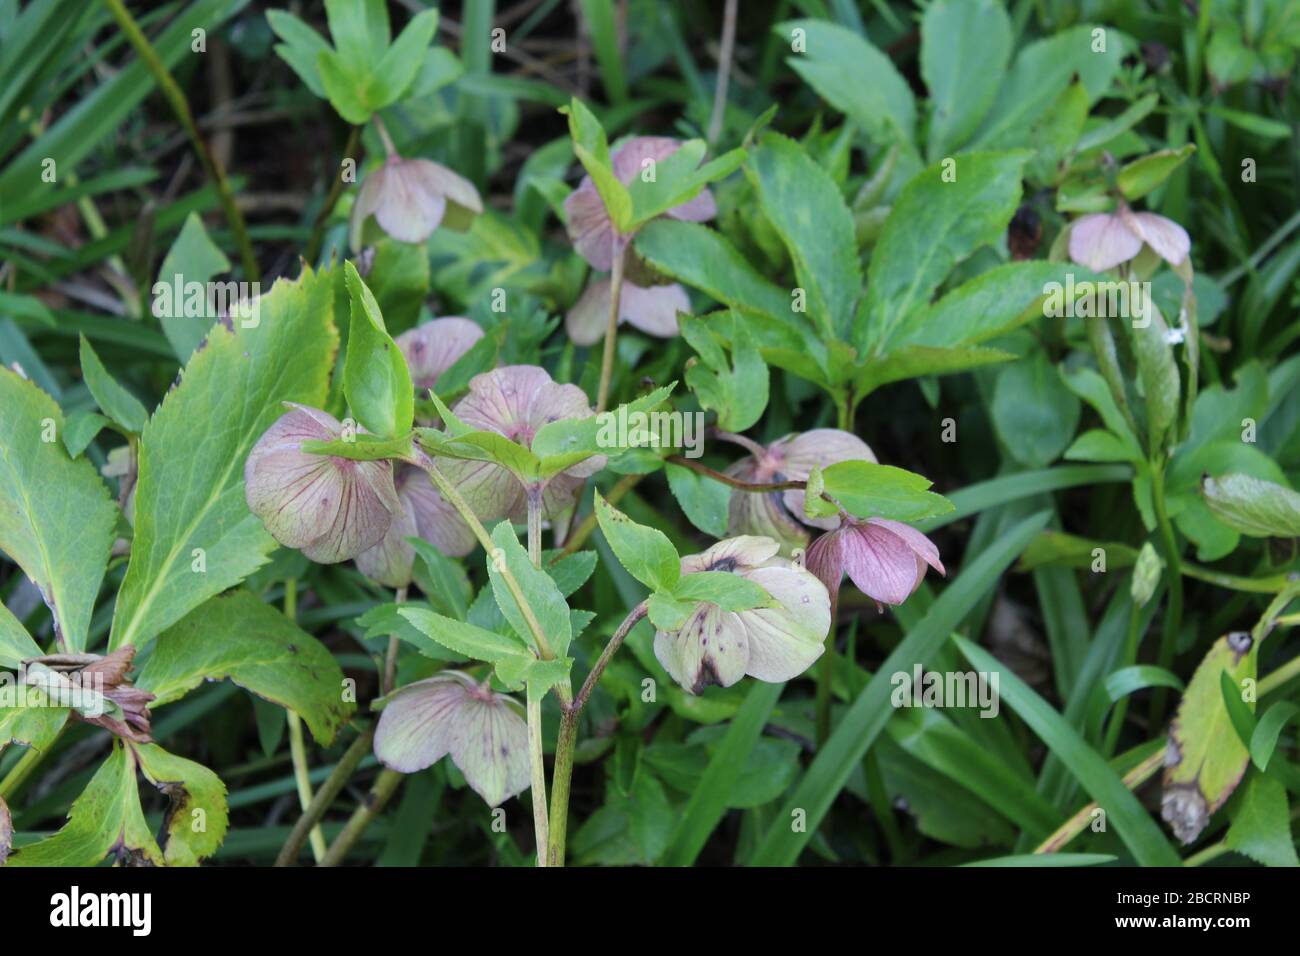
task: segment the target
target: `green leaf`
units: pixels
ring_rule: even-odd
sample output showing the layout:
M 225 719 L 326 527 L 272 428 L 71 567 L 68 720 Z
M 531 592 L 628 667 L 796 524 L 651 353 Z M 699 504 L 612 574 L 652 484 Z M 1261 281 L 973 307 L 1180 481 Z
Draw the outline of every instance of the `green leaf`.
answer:
M 858 695 L 762 837 L 748 863 L 754 866 L 793 866 L 844 786 L 895 711 L 889 702 L 893 691 L 892 674 L 909 671 L 914 664 L 928 662 L 1028 543 L 1045 525 L 1050 514 L 1042 511 L 1018 523 L 970 563 L 932 604 L 922 619 L 887 658 L 862 692 Z M 803 811 L 804 828 L 791 826 L 796 811 Z
M 598 522 L 606 541 L 624 568 L 635 578 L 653 591 L 672 592 L 681 576 L 679 555 L 666 535 L 657 529 L 638 524 L 608 503 L 597 488 L 594 492 L 594 506 Z
M 681 576 L 672 592 L 673 598 L 681 602 L 697 602 L 704 601 L 718 606 L 724 611 L 738 611 L 775 606 L 769 593 L 755 582 L 732 573 L 723 571 L 698 571 Z
M 953 511 L 953 504 L 942 496 L 927 490 L 932 483 L 924 477 L 902 469 L 861 460 L 837 462 L 823 470 L 824 491 L 839 502 L 849 512 L 860 517 L 878 517 L 911 522 Z
M 926 9 L 921 21 L 920 70 L 930 94 L 932 110 L 929 127 L 928 157 L 933 161 L 949 154 L 969 138 L 992 105 L 1011 54 L 1013 34 L 1010 20 L 999 0 L 938 0 Z
M 112 424 L 109 419 L 95 412 L 79 411 L 68 416 L 63 429 L 63 443 L 70 457 L 75 458 L 79 457 L 102 430 Z
M 413 17 L 376 65 L 364 92 L 366 103 L 372 110 L 379 110 L 399 100 L 411 85 L 421 68 L 437 27 L 439 13 L 436 9 L 422 11 Z
M 647 415 L 667 400 L 675 387 L 674 382 L 601 414 L 549 423 L 538 430 L 531 444 L 532 453 L 541 460 L 537 470 L 541 477 L 546 478 L 599 454 L 614 455 L 629 448 L 639 447 L 655 436 L 651 434 L 652 421 Z
M 368 72 L 370 67 L 381 60 L 389 45 L 391 34 L 385 0 L 326 0 L 325 5 L 331 36 L 344 63 L 355 72 L 362 73 Z
M 69 652 L 84 651 L 91 617 L 115 535 L 119 512 L 91 462 L 71 459 L 57 435 L 65 427 L 62 413 L 52 397 L 7 368 L 0 368 L 0 513 L 0 548 L 39 588 L 54 617 L 55 625 Z
M 160 635 L 135 684 L 155 694 L 154 707 L 179 699 L 204 681 L 228 679 L 247 690 L 297 713 L 322 745 L 330 743 L 356 707 L 345 698 L 344 676 L 329 650 L 277 610 L 242 588 L 208 601 Z
M 286 400 L 319 407 L 324 404 L 338 337 L 332 322 L 333 276 L 305 269 L 297 281 L 280 280 L 260 299 L 260 318 L 256 326 L 218 324 L 183 371 L 180 384 L 169 392 L 142 432 L 136 502 L 136 523 L 129 564 L 114 612 L 111 648 L 130 643 L 141 645 L 211 597 L 235 585 L 263 564 L 277 544 L 245 504 L 243 465 L 251 446 L 285 411 Z M 196 423 L 203 424 L 202 440 L 196 440 Z
M 470 585 L 464 569 L 459 563 L 444 555 L 428 542 L 418 538 L 408 538 L 417 555 L 416 582 L 429 600 L 456 619 L 464 620 L 469 605 Z
M 683 143 L 669 156 L 655 163 L 653 178 L 648 179 L 639 174 L 626 186 L 632 205 L 630 228 L 635 229 L 675 207 L 694 199 L 708 183 L 727 177 L 742 165 L 746 155 L 743 149 L 732 150 L 702 166 L 699 165 L 707 150 L 707 145 L 703 140 L 693 139 Z
M 1300 867 L 1292 832 L 1286 787 L 1280 782 L 1262 773 L 1252 773 L 1224 840 L 1229 848 L 1267 866 Z
M 931 296 L 955 265 L 980 247 L 999 241 L 1020 201 L 1022 168 L 1032 154 L 1023 150 L 1000 153 L 968 153 L 955 157 L 955 181 L 945 182 L 945 163 L 938 163 L 917 174 L 900 193 L 891 210 L 873 254 L 868 272 L 865 321 L 856 331 L 857 342 L 881 355 L 900 331 L 906 328 L 914 313 L 928 306 Z
M 832 178 L 796 141 L 775 133 L 764 134 L 761 146 L 751 151 L 745 171 L 756 192 L 762 210 L 785 245 L 794 264 L 798 286 L 806 292 L 808 313 L 825 337 L 843 336 L 852 324 L 855 306 L 861 292 L 862 280 L 857 256 L 852 216 Z
M 217 316 L 209 313 L 209 303 L 205 292 L 201 304 L 190 302 L 185 287 L 191 283 L 207 284 L 215 275 L 230 272 L 231 264 L 219 247 L 209 237 L 198 214 L 191 212 L 159 268 L 158 279 L 152 289 L 152 312 L 159 320 L 167 339 L 180 362 L 186 363 L 208 334 Z
M 1192 843 L 1209 822 L 1209 817 L 1227 800 L 1242 778 L 1249 761 L 1249 752 L 1234 730 L 1221 683 L 1226 676 L 1239 694 L 1243 681 L 1256 677 L 1257 648 L 1247 633 L 1239 632 L 1218 638 L 1197 668 L 1181 701 L 1171 727 L 1163 781 L 1163 811 L 1183 843 Z
M 22 661 L 41 656 L 42 651 L 19 621 L 7 607 L 0 603 L 0 667 L 16 670 L 20 667 Z
M 1017 462 L 1028 467 L 1046 467 L 1058 458 L 1071 442 L 1080 417 L 1080 401 L 1067 388 L 1057 370 L 1042 351 L 1037 351 L 1023 360 L 1005 365 L 998 374 L 990 410 L 994 427 L 1000 439 Z
M 311 92 L 322 99 L 326 98 L 317 64 L 317 57 L 320 52 L 329 49 L 329 45 L 321 35 L 297 17 L 287 11 L 274 9 L 268 9 L 267 18 L 273 31 L 283 42 L 275 46 L 275 51 L 290 66 Z
M 731 307 L 759 313 L 787 322 L 793 320 L 791 295 L 758 272 L 726 237 L 702 224 L 682 222 L 665 218 L 649 223 L 638 233 L 635 243 L 637 251 L 657 270 L 685 284 L 701 290 L 714 299 Z
M 1107 854 L 1070 853 L 1051 853 L 1049 854 L 1035 854 L 1013 855 L 981 860 L 959 864 L 964 867 L 1010 867 L 1059 868 L 1085 866 L 1094 866 L 1108 864 L 1116 861 L 1117 857 Z
M 438 644 L 466 657 L 495 665 L 512 658 L 534 659 L 534 655 L 518 640 L 426 610 L 415 608 L 400 608 L 397 613 L 423 634 Z
M 1132 469 L 1122 465 L 1078 465 L 1066 466 L 1008 475 L 969 485 L 952 493 L 949 498 L 955 509 L 939 517 L 918 522 L 917 527 L 926 533 L 954 522 L 1004 504 L 1063 489 L 1113 482 L 1127 483 L 1132 477 Z
M 731 491 L 726 485 L 707 478 L 683 466 L 669 463 L 665 467 L 665 473 L 671 490 L 683 512 L 695 527 L 709 536 L 720 539 L 726 537 L 728 514 Z
M 1089 795 L 1105 808 L 1120 837 L 1138 863 L 1145 866 L 1177 866 L 1181 862 L 1155 823 L 1117 773 L 1097 751 L 1091 748 L 1066 720 L 1018 677 L 984 649 L 955 634 L 953 640 L 977 671 L 999 675 L 1001 700 L 1020 716 L 1074 775 Z
M 1290 701 L 1281 701 L 1269 708 L 1258 721 L 1251 736 L 1249 748 L 1252 761 L 1260 771 L 1266 771 L 1276 747 L 1282 728 L 1300 714 L 1300 706 Z
M 405 358 L 388 333 L 375 298 L 351 262 L 344 263 L 345 277 L 351 304 L 351 317 L 344 373 L 344 391 L 350 406 L 359 423 L 376 436 L 389 438 L 403 435 L 412 428 L 414 413 L 414 389 Z
M 1180 400 L 1180 376 L 1169 339 L 1167 326 L 1163 317 L 1152 303 L 1148 303 L 1148 322 L 1141 327 L 1134 324 L 1132 333 L 1139 378 L 1143 391 L 1147 415 L 1148 449 L 1152 456 L 1162 452 L 1176 435 Z
M 98 864 L 111 852 L 122 865 L 164 865 L 165 861 L 142 811 L 135 776 L 136 762 L 130 751 L 120 743 L 115 743 L 113 750 L 72 805 L 68 823 L 54 835 L 15 851 L 6 865 L 10 867 L 83 867 Z
M 1186 144 L 1180 148 L 1163 150 L 1153 153 L 1131 162 L 1122 167 L 1117 176 L 1117 184 L 1121 192 L 1127 200 L 1132 201 L 1140 198 L 1155 189 L 1167 180 L 1170 175 L 1189 158 L 1196 148 L 1193 144 Z
M 105 368 L 88 340 L 83 334 L 80 338 L 80 363 L 86 384 L 99 407 L 115 422 L 132 432 L 139 433 L 143 428 L 149 414 L 143 404 L 117 382 Z
M 823 98 L 880 143 L 897 142 L 911 146 L 915 121 L 915 101 L 909 85 L 888 57 L 857 32 L 822 20 L 797 20 L 776 25 L 773 29 L 784 42 L 791 43 L 796 30 L 803 31 L 804 51 L 787 57 L 787 63 Z
M 193 761 L 171 754 L 154 743 L 134 747 L 142 771 L 152 784 L 169 797 L 170 805 L 164 818 L 164 838 L 162 850 L 166 864 L 172 866 L 196 866 L 201 859 L 212 856 L 221 845 L 228 829 L 228 813 L 225 785 L 213 771 Z
M 494 553 L 487 556 L 487 565 L 495 599 L 503 615 L 519 636 L 531 647 L 535 644 L 533 632 L 501 572 L 501 563 L 508 569 L 523 592 L 523 598 L 531 609 L 545 638 L 557 658 L 564 658 L 571 641 L 573 632 L 568 605 L 551 575 L 533 565 L 508 521 L 502 521 L 493 529 L 492 539 L 496 547 Z
M 605 131 L 593 113 L 575 96 L 568 106 L 559 110 L 567 116 L 574 153 L 592 180 L 615 227 L 621 232 L 629 232 L 633 218 L 632 198 L 627 188 L 616 176 L 612 168 Z
M 25 706 L 7 706 L 0 702 L 0 754 L 13 742 L 37 751 L 45 751 L 58 737 L 71 713 L 70 708 L 50 706 L 50 701 L 41 689 L 28 687 Z
M 732 341 L 730 362 L 722 349 L 722 343 L 708 321 L 683 315 L 679 318 L 682 334 L 700 355 L 702 360 L 686 369 L 686 381 L 704 409 L 717 412 L 719 428 L 732 432 L 743 432 L 756 423 L 767 406 L 769 395 L 769 374 L 767 365 L 752 340 L 745 338 Z
M 315 59 L 326 97 L 342 118 L 354 125 L 365 125 L 374 113 L 360 99 L 359 93 L 364 79 L 353 71 L 336 52 L 330 49 L 319 51 Z
M 1207 477 L 1203 480 L 1201 490 L 1206 504 L 1217 519 L 1240 533 L 1255 537 L 1300 537 L 1300 495 L 1284 486 L 1242 474 L 1228 474 L 1217 477 Z
M 663 856 L 660 865 L 680 867 L 693 865 L 708 838 L 722 820 L 730 797 L 745 768 L 746 759 L 761 739 L 764 727 L 786 685 L 754 682 L 738 712 L 731 721 L 704 774 L 693 789 Z

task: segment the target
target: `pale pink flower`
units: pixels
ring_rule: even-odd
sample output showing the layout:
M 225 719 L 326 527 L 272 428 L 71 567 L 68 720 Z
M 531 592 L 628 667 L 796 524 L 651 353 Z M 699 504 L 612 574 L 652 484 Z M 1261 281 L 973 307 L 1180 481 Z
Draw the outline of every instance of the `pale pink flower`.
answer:
M 413 465 L 397 464 L 394 484 L 402 510 L 396 515 L 380 543 L 355 557 L 357 568 L 367 577 L 380 584 L 393 588 L 407 587 L 411 583 L 414 564 L 415 550 L 406 538 L 417 537 L 429 542 L 440 552 L 450 557 L 463 557 L 472 551 L 476 543 L 475 535 L 463 518 L 439 493 L 423 470 Z
M 360 250 L 364 240 L 363 229 L 368 218 L 372 216 L 385 233 L 402 242 L 422 244 L 447 217 L 449 227 L 463 228 L 471 217 L 483 212 L 482 200 L 473 184 L 446 167 L 426 159 L 408 159 L 392 154 L 363 181 L 351 213 L 349 239 L 352 250 Z
M 838 594 L 842 576 L 846 573 L 860 591 L 880 604 L 900 605 L 919 587 L 928 565 L 942 574 L 946 573 L 937 548 L 923 533 L 901 522 L 877 517 L 862 519 L 845 515 L 837 528 L 819 537 L 807 550 L 806 567 L 823 582 L 833 596 Z
M 406 360 L 414 386 L 419 391 L 435 388 L 438 378 L 470 350 L 484 335 L 483 329 L 476 323 L 463 317 L 450 316 L 433 320 L 406 331 L 397 337 L 396 342 Z
M 1070 228 L 1069 255 L 1073 261 L 1097 272 L 1103 272 L 1136 258 L 1145 243 L 1171 266 L 1176 267 L 1183 263 L 1190 251 L 1190 239 L 1184 228 L 1172 220 L 1151 212 L 1135 213 L 1122 202 L 1114 213 L 1097 213 L 1084 216 L 1074 221 Z
M 685 289 L 679 283 L 642 287 L 625 280 L 622 285 L 619 303 L 619 321 L 628 323 L 647 334 L 662 338 L 671 338 L 679 333 L 677 312 L 690 312 L 690 302 Z M 612 282 L 605 278 L 591 283 L 566 316 L 566 331 L 575 345 L 584 346 L 591 345 L 602 340 L 608 327 Z

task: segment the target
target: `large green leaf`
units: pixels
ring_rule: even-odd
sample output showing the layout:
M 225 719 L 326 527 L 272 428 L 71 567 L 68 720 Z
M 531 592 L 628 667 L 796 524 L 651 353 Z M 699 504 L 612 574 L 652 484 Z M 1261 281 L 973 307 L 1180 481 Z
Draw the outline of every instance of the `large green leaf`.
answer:
M 276 543 L 246 505 L 243 478 L 244 459 L 257 439 L 284 412 L 283 401 L 322 406 L 338 338 L 332 320 L 333 276 L 306 268 L 298 281 L 280 280 L 261 300 L 257 325 L 214 326 L 207 343 L 187 364 L 179 385 L 170 392 L 144 429 L 141 440 L 135 531 L 130 560 L 114 613 L 111 646 L 145 643 L 207 599 L 235 585 L 263 564 Z
M 496 601 L 506 619 L 524 641 L 533 647 L 535 639 L 524 613 L 502 574 L 502 565 L 509 570 L 522 592 L 524 601 L 528 604 L 550 648 L 558 658 L 564 658 L 573 635 L 569 608 L 553 578 L 543 570 L 533 565 L 508 521 L 502 521 L 493 530 L 494 553 L 487 555 L 488 569 Z
M 680 577 L 680 560 L 676 550 L 666 535 L 657 529 L 638 524 L 625 514 L 609 504 L 597 489 L 594 499 L 595 512 L 603 535 L 619 561 L 630 574 L 653 591 L 671 592 Z
M 999 153 L 970 153 L 933 165 L 917 174 L 901 192 L 891 210 L 872 257 L 868 275 L 865 323 L 855 329 L 855 343 L 879 354 L 887 349 L 891 339 L 908 327 L 915 313 L 927 306 L 932 295 L 954 266 L 982 246 L 999 241 L 1020 201 L 1022 169 L 1032 153 L 1018 150 Z
M 135 747 L 140 767 L 151 783 L 169 797 L 170 803 L 164 822 L 163 856 L 166 863 L 173 866 L 195 866 L 200 859 L 212 856 L 222 843 L 228 828 L 228 813 L 225 785 L 213 771 L 197 763 L 170 753 L 154 743 Z
M 749 861 L 750 865 L 793 865 L 830 807 L 895 711 L 891 703 L 894 673 L 909 672 L 914 664 L 928 661 L 981 598 L 995 585 L 996 581 L 1047 522 L 1048 512 L 1041 512 L 1019 522 L 960 573 L 931 606 L 924 617 L 886 659 L 863 691 L 859 694 L 767 830 Z M 804 828 L 791 826 L 801 814 Z
M 1000 0 L 937 0 L 926 9 L 921 22 L 921 72 L 930 93 L 932 107 L 927 154 L 932 161 L 947 155 L 970 137 L 991 106 L 1010 57 L 1013 39 L 1011 22 Z
M 61 409 L 50 396 L 9 369 L 0 368 L 0 549 L 35 582 L 53 613 L 57 630 L 68 652 L 84 651 L 92 612 L 109 557 L 119 513 L 94 466 L 86 459 L 71 460 L 59 436 L 65 425 Z
M 328 649 L 274 608 L 250 592 L 241 589 L 208 601 L 157 637 L 157 642 L 135 684 L 155 694 L 154 707 L 176 700 L 204 681 L 228 679 L 251 692 L 298 713 L 319 742 L 328 744 L 354 711 L 355 704 L 345 697 L 344 675 Z
M 763 136 L 761 146 L 751 152 L 746 172 L 753 185 L 762 209 L 788 249 L 795 268 L 797 282 L 806 294 L 808 313 L 828 339 L 833 335 L 843 337 L 851 326 L 862 283 L 855 242 L 852 216 L 831 176 L 795 141 L 771 132 Z

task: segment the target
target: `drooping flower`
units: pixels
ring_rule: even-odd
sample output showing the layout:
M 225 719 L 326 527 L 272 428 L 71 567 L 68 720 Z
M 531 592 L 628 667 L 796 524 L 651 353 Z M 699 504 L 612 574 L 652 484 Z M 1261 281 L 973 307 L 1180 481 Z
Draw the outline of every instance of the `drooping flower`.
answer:
M 288 402 L 291 410 L 279 418 L 258 440 L 245 462 L 244 477 L 247 505 L 276 540 L 286 546 L 300 549 L 308 558 L 319 563 L 335 563 L 353 558 L 379 543 L 402 508 L 395 489 L 391 464 L 386 461 L 367 462 L 304 452 L 300 446 L 307 440 L 339 440 L 343 426 L 327 412 Z
M 568 233 L 580 255 L 597 271 L 607 272 L 612 269 L 615 256 L 622 255 L 633 237 L 617 231 L 591 177 L 585 175 L 579 186 L 565 201 Z M 678 150 L 682 143 L 670 137 L 633 137 L 611 153 L 611 166 L 616 177 L 626 185 L 654 163 L 662 162 Z M 713 218 L 717 210 L 712 194 L 706 188 L 692 199 L 666 211 L 665 215 L 682 221 L 701 222 Z
M 448 754 L 470 786 L 492 807 L 530 787 L 527 729 L 519 704 L 511 697 L 497 693 L 457 671 L 443 671 L 433 677 L 407 685 L 389 696 L 380 716 L 374 740 L 375 755 L 387 767 L 407 774 L 423 770 Z
M 587 418 L 595 414 L 584 391 L 575 385 L 555 383 L 544 369 L 534 366 L 506 366 L 473 377 L 467 393 L 452 410 L 458 419 L 473 428 L 495 432 L 530 449 L 535 436 L 542 427 L 558 420 Z M 527 488 L 514 474 L 501 465 L 490 461 L 439 459 L 439 467 L 454 484 L 480 518 L 488 522 L 506 518 L 521 522 L 527 515 Z M 543 514 L 554 519 L 570 510 L 585 479 L 605 466 L 606 456 L 594 456 L 558 473 L 538 486 Z
M 806 480 L 815 466 L 824 468 L 841 461 L 862 460 L 874 463 L 878 460 L 869 446 L 854 434 L 838 429 L 822 428 L 786 436 L 765 447 L 744 438 L 743 444 L 751 450 L 751 454 L 728 467 L 725 472 L 729 476 L 751 483 L 774 483 L 790 480 Z M 731 494 L 728 511 L 728 535 L 751 534 L 773 537 L 787 550 L 806 546 L 811 536 L 804 525 L 827 529 L 835 527 L 837 519 L 811 519 L 804 514 L 804 492 L 799 489 L 765 493 L 752 492 L 736 489 Z
M 354 251 L 360 250 L 364 241 L 363 229 L 371 215 L 385 233 L 402 242 L 423 243 L 444 220 L 449 228 L 464 228 L 472 217 L 483 212 L 482 200 L 473 184 L 446 167 L 427 159 L 405 159 L 393 153 L 363 181 L 354 204 L 350 221 L 349 242 Z
M 405 539 L 411 537 L 423 538 L 448 557 L 461 557 L 473 551 L 476 541 L 473 531 L 457 511 L 439 493 L 423 470 L 415 466 L 398 463 L 394 481 L 401 508 L 380 543 L 356 556 L 356 567 L 368 578 L 387 587 L 402 588 L 411 584 L 415 553 L 414 547 Z
M 1185 261 L 1190 250 L 1190 238 L 1182 226 L 1168 218 L 1151 212 L 1135 213 L 1122 202 L 1114 213 L 1096 213 L 1083 216 L 1070 225 L 1069 254 L 1073 261 L 1097 272 L 1103 272 L 1136 258 L 1145 244 L 1171 266 L 1176 268 Z
M 670 338 L 678 334 L 677 312 L 690 312 L 690 301 L 684 288 L 680 284 L 657 285 L 642 287 L 626 281 L 622 285 L 619 303 L 619 321 L 628 323 L 640 330 L 656 337 Z M 603 338 L 608 326 L 612 282 L 607 278 L 592 282 L 566 316 L 566 331 L 575 345 L 583 346 L 592 345 Z
M 777 556 L 779 543 L 766 537 L 744 536 L 723 540 L 701 553 L 681 559 L 682 574 L 706 571 L 732 572 L 759 585 L 775 600 L 776 606 L 729 612 L 710 602 L 700 601 L 679 627 L 672 631 L 657 630 L 654 642 L 655 656 L 678 684 L 694 695 L 712 683 L 730 687 L 746 675 L 768 682 L 784 682 L 804 672 L 822 653 L 831 622 L 829 596 L 824 585 L 804 568 Z
M 23 670 L 24 684 L 41 689 L 53 705 L 71 707 L 74 717 L 104 729 L 121 738 L 139 744 L 152 743 L 149 704 L 156 698 L 152 693 L 133 686 L 129 677 L 136 651 L 135 645 L 126 645 L 106 655 L 48 655 L 26 661 Z
M 484 336 L 483 330 L 477 323 L 462 317 L 451 316 L 436 319 L 402 333 L 395 341 L 406 360 L 415 388 L 420 392 L 435 387 L 439 377 Z
M 843 575 L 847 573 L 857 588 L 880 604 L 899 605 L 916 590 L 924 576 L 927 565 L 946 575 L 937 548 L 923 533 L 902 522 L 875 517 L 863 519 L 845 515 L 838 526 L 820 537 L 809 547 L 806 558 L 807 568 L 818 577 L 833 595 L 837 595 Z

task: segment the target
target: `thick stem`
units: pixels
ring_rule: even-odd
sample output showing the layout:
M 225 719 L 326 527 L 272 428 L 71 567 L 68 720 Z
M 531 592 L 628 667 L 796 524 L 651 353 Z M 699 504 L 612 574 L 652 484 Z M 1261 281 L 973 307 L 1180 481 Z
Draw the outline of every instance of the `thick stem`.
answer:
M 541 725 L 542 721 L 541 704 L 544 693 L 535 693 L 530 686 L 527 692 L 527 716 L 533 813 L 538 867 L 548 866 L 548 849 L 550 845 L 549 826 L 547 811 L 546 782 Z
M 304 734 L 301 720 L 296 712 L 286 708 L 286 718 L 290 743 L 291 760 L 301 809 L 305 812 L 313 801 L 313 795 Z M 291 621 L 296 621 L 297 578 L 290 578 L 285 582 L 284 614 Z M 310 832 L 310 843 L 314 858 L 318 864 L 326 853 L 327 847 L 323 833 L 317 825 Z
M 226 218 L 240 252 L 242 265 L 248 281 L 257 281 L 261 276 L 244 220 L 224 172 L 216 162 L 199 134 L 185 95 L 129 11 L 122 0 L 104 0 L 105 4 L 153 77 L 189 138 L 209 180 L 215 185 Z
M 568 810 L 577 728 L 581 712 L 609 662 L 622 645 L 633 627 L 647 615 L 647 604 L 641 601 L 628 615 L 613 634 L 570 705 L 561 708 L 562 714 L 557 740 L 552 782 L 552 799 L 549 823 L 551 828 L 547 857 L 549 865 L 561 867 L 565 864 Z
M 379 775 L 362 803 L 355 811 L 326 853 L 319 865 L 323 867 L 335 867 L 343 860 L 373 819 L 385 806 L 404 778 L 404 774 L 390 769 L 385 769 Z
M 608 407 L 609 392 L 616 352 L 617 332 L 620 309 L 623 278 L 623 258 L 622 253 L 615 255 L 611 272 L 610 311 L 604 345 L 596 411 L 600 413 Z
M 369 751 L 373 741 L 374 729 L 370 726 L 350 746 L 316 794 L 295 825 L 275 862 L 274 866 L 288 866 L 294 864 L 309 833 L 319 832 L 318 823 Z

